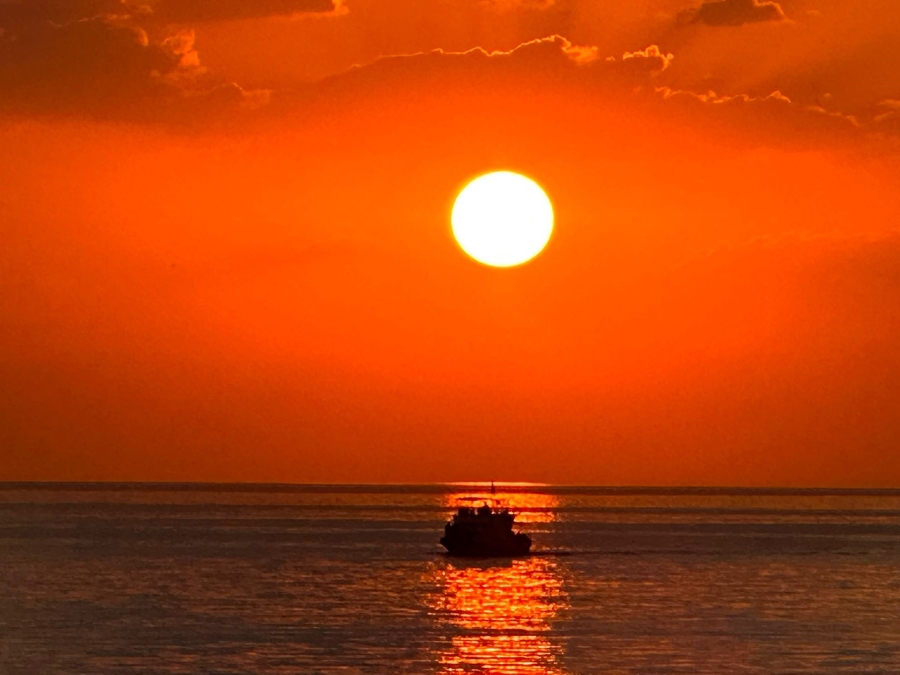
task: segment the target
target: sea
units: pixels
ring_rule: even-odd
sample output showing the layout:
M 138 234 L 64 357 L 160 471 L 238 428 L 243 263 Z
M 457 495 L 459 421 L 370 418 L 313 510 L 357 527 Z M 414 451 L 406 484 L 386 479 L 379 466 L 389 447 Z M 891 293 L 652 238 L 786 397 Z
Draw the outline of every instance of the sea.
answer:
M 900 673 L 900 491 L 603 488 L 520 484 L 489 484 L 407 485 L 0 484 L 0 675 L 212 674 L 420 675 L 617 675 L 773 673 Z M 519 528 L 533 538 L 535 555 L 517 559 L 462 560 L 446 557 L 438 543 L 445 523 L 459 505 L 493 500 L 515 511 Z

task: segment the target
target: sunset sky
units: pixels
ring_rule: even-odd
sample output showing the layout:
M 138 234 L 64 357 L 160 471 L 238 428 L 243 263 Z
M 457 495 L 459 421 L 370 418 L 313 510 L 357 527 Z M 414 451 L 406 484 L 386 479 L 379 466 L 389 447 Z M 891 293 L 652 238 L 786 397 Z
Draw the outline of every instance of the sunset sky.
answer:
M 687 0 L 344 0 L 0 0 L 0 480 L 93 480 L 335 482 L 422 482 L 489 479 L 621 485 L 900 486 L 900 40 L 900 8 L 895 0 L 728 0 L 704 3 Z M 543 185 L 556 211 L 556 229 L 546 250 L 530 263 L 505 270 L 484 266 L 466 256 L 452 238 L 449 209 L 467 181 L 493 169 L 519 171 Z

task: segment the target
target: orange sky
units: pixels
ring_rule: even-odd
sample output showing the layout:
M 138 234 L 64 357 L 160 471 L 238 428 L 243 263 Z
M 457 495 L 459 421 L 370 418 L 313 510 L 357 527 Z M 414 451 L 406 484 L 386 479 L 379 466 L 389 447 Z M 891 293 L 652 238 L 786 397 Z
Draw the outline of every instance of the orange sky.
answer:
M 900 486 L 900 44 L 900 11 L 893 0 L 760 2 L 533 0 L 304 0 L 0 0 L 0 468 L 0 480 L 149 480 L 413 482 L 492 479 L 597 484 Z M 448 223 L 453 197 L 469 178 L 494 169 L 520 170 L 542 184 L 555 204 L 558 225 L 547 251 L 522 268 L 492 269 L 471 261 L 454 244 Z

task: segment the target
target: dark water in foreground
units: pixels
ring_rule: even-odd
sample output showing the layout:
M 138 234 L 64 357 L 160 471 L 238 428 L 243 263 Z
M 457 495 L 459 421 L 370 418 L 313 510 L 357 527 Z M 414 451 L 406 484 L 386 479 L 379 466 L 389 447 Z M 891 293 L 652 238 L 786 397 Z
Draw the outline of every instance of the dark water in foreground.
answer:
M 545 555 L 512 561 L 457 562 L 437 554 L 441 528 L 460 495 L 484 494 L 483 488 L 452 486 L 353 487 L 77 486 L 0 486 L 0 675 L 143 673 L 497 674 L 816 673 L 900 673 L 900 493 L 637 491 L 526 487 L 498 495 L 520 511 L 522 525 Z

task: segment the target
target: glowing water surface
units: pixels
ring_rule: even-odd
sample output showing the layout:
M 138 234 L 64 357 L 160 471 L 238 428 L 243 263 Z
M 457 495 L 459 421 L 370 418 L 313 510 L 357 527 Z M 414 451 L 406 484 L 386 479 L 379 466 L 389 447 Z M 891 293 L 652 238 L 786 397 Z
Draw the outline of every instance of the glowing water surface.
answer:
M 474 672 L 496 673 L 500 675 L 550 675 L 561 672 L 557 659 L 563 648 L 562 644 L 554 644 L 550 638 L 551 623 L 567 605 L 561 577 L 555 562 L 548 558 L 532 557 L 510 561 L 478 562 L 467 563 L 458 561 L 434 571 L 438 590 L 428 598 L 435 619 L 460 630 L 453 637 L 449 648 L 439 653 L 438 658 L 444 675 Z
M 663 491 L 499 485 L 494 495 L 488 486 L 0 486 L 0 674 L 118 675 L 123 673 L 249 675 L 529 675 L 787 673 L 900 673 L 900 492 Z M 438 537 L 461 497 L 500 500 L 519 512 L 517 523 L 533 538 L 538 556 L 521 559 L 467 562 L 441 556 Z

